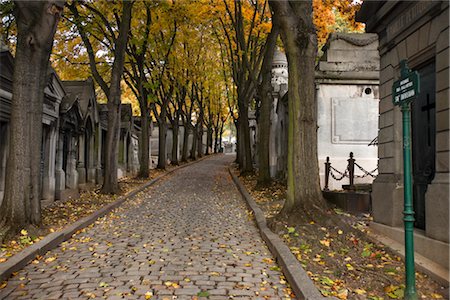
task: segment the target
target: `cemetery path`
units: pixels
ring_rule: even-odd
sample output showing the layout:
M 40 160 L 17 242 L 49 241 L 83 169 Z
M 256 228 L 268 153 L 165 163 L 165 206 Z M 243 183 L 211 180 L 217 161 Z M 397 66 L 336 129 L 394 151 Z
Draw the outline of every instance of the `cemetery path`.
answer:
M 41 258 L 32 262 L 8 281 L 9 296 L 0 292 L 0 298 L 16 299 L 80 299 L 94 298 L 122 299 L 207 299 L 230 299 L 276 299 L 285 298 L 286 286 L 281 273 L 260 235 L 227 171 L 227 167 L 234 156 L 219 155 L 213 156 L 178 171 L 128 201 L 112 214 L 101 219 Z

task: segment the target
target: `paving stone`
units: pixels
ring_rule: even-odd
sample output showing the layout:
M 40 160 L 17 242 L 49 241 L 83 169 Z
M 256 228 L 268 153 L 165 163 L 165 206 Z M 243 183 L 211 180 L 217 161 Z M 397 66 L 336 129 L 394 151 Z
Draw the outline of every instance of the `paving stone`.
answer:
M 32 299 L 70 299 L 88 299 L 88 293 L 95 294 L 96 298 L 121 299 L 142 299 L 146 292 L 152 291 L 155 296 L 151 299 L 191 299 L 202 290 L 209 292 L 209 299 L 228 299 L 233 295 L 235 299 L 257 299 L 265 296 L 283 300 L 285 285 L 279 284 L 281 272 L 269 270 L 274 264 L 268 265 L 262 259 L 272 258 L 253 221 L 248 218 L 246 205 L 231 180 L 226 167 L 233 160 L 231 156 L 221 155 L 211 157 L 176 172 L 143 192 L 141 196 L 127 200 L 114 214 L 113 218 L 108 216 L 66 242 L 61 246 L 43 255 L 43 259 L 56 256 L 56 260 L 48 264 L 30 264 L 9 280 L 7 288 L 0 290 L 0 297 Z M 278 290 L 260 291 L 260 283 L 267 280 L 267 286 L 277 286 Z M 27 277 L 20 282 L 19 277 Z M 55 267 L 64 267 L 64 271 Z M 94 247 L 94 252 L 88 249 Z

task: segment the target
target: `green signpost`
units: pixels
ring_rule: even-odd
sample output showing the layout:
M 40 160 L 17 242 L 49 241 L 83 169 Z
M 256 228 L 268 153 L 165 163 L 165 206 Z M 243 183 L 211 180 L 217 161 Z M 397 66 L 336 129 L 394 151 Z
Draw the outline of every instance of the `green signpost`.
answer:
M 420 79 L 417 71 L 413 72 L 408 68 L 406 59 L 400 62 L 401 68 L 401 78 L 393 83 L 392 90 L 392 94 L 393 104 L 401 107 L 403 124 L 403 130 L 404 184 L 404 213 L 405 249 L 405 259 L 406 279 L 405 298 L 408 300 L 413 300 L 417 299 L 417 295 L 415 285 L 414 243 L 413 235 L 414 231 L 414 216 L 412 196 L 411 161 L 411 141 L 410 126 L 411 122 L 410 111 L 410 104 L 420 92 Z

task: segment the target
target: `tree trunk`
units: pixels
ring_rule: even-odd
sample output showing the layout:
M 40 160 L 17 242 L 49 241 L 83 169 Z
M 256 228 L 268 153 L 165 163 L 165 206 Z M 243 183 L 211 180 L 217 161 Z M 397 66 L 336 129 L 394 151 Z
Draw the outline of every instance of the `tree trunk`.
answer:
M 173 165 L 177 165 L 179 164 L 178 157 L 178 138 L 179 130 L 178 117 L 172 124 L 172 129 L 173 133 L 172 138 L 172 144 L 171 163 Z
M 157 168 L 160 169 L 164 169 L 166 168 L 167 154 L 166 144 L 167 132 L 167 125 L 164 117 L 164 121 L 158 122 L 159 128 L 158 135 L 159 133 L 159 137 L 158 150 L 159 148 L 158 155 L 158 161 Z
M 270 118 L 270 114 L 273 101 L 272 94 L 272 87 L 271 83 L 272 75 L 272 64 L 279 32 L 279 28 L 276 20 L 276 16 L 273 16 L 272 21 L 273 23 L 271 31 L 267 39 L 264 60 L 261 68 L 262 80 L 259 90 L 260 95 L 259 96 L 261 102 L 258 129 L 258 148 L 259 152 L 258 158 L 259 160 L 258 185 L 267 185 L 271 180 L 270 174 L 269 155 L 270 125 L 271 125 Z
M 207 131 L 207 144 L 206 153 L 204 154 L 209 155 L 210 153 L 210 148 L 212 151 L 213 135 L 213 130 L 211 126 L 212 125 L 209 125 Z
M 44 93 L 44 89 L 47 82 L 48 66 L 54 36 L 65 1 L 47 1 L 43 2 L 27 1 L 15 1 L 15 15 L 18 29 L 16 54 L 14 64 L 12 102 L 10 124 L 10 136 L 9 155 L 6 166 L 5 193 L 0 209 L 0 244 L 6 235 L 15 233 L 29 224 L 39 224 L 41 220 L 40 193 L 40 170 L 42 135 L 42 117 Z
M 219 152 L 221 148 L 222 150 L 222 139 L 224 128 L 224 123 L 222 123 L 220 130 L 218 146 L 219 148 Z
M 200 159 L 202 157 L 204 153 L 203 150 L 203 127 L 200 122 L 200 124 L 198 124 L 196 125 L 200 127 L 197 128 L 197 140 L 198 138 L 197 145 L 197 155 Z
M 240 138 L 239 142 L 241 149 L 242 161 L 241 172 L 244 174 L 253 173 L 253 167 L 251 151 L 250 134 L 250 130 L 248 116 L 248 103 L 244 103 L 248 100 L 242 98 L 239 102 L 239 114 L 240 134 Z
M 150 162 L 149 155 L 150 157 L 149 140 L 150 118 L 149 110 L 147 105 L 141 105 L 141 137 L 139 143 L 140 153 L 140 169 L 137 177 L 144 178 L 148 178 L 149 176 Z
M 182 159 L 181 157 L 182 162 L 186 162 L 188 161 L 189 151 L 188 147 L 189 145 L 189 127 L 186 122 L 184 125 L 184 128 L 183 142 L 182 155 Z
M 219 151 L 219 131 L 218 127 L 219 126 L 215 127 L 214 132 L 214 153 L 218 153 Z
M 317 39 L 312 19 L 312 1 L 271 1 L 270 3 L 280 23 L 281 35 L 287 54 L 289 78 L 288 89 L 288 107 L 289 113 L 288 136 L 288 172 L 287 176 L 288 186 L 287 198 L 282 213 L 288 215 L 295 211 L 311 209 L 317 207 L 326 207 L 320 187 L 317 151 L 317 129 L 314 76 L 315 72 L 315 61 L 317 49 Z
M 197 158 L 197 145 L 198 141 L 197 134 L 197 126 L 194 126 L 193 129 L 193 135 L 191 151 L 190 156 L 191 159 L 196 160 Z
M 239 168 L 242 168 L 243 164 L 243 156 L 241 153 L 242 151 L 240 146 L 241 144 L 240 142 L 241 138 L 240 129 L 240 125 L 239 118 L 237 118 L 234 122 L 234 123 L 236 130 L 236 158 L 235 162 L 239 165 Z
M 104 180 L 101 192 L 105 194 L 115 194 L 119 192 L 118 176 L 117 172 L 118 164 L 118 151 L 120 127 L 121 91 L 121 85 L 120 87 L 125 59 L 125 52 L 131 20 L 131 14 L 133 2 L 129 1 L 123 1 L 122 19 L 120 24 L 119 35 L 116 42 L 114 54 L 115 56 L 111 74 L 111 82 L 109 87 L 108 104 L 107 102 L 108 112 L 108 131 L 106 137 L 106 150 Z

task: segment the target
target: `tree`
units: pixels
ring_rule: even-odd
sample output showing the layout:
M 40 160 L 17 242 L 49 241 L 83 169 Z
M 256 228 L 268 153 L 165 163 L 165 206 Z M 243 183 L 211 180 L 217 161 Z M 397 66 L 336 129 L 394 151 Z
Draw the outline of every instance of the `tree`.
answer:
M 316 110 L 314 77 L 315 79 L 315 62 L 317 50 L 317 38 L 312 16 L 312 1 L 278 0 L 271 0 L 270 4 L 273 11 L 280 23 L 281 36 L 287 54 L 289 78 L 288 87 L 288 135 L 287 198 L 281 214 L 287 215 L 297 211 L 307 211 L 317 207 L 326 207 L 320 187 L 317 151 L 317 115 Z
M 360 9 L 361 3 L 351 0 L 313 0 L 313 21 L 316 28 L 318 43 L 318 47 L 320 50 L 325 43 L 330 33 L 337 31 L 340 32 L 363 32 L 364 28 L 364 24 L 355 21 L 356 12 Z
M 104 93 L 107 99 L 108 115 L 108 130 L 106 138 L 105 165 L 104 180 L 101 193 L 115 194 L 119 192 L 118 178 L 117 174 L 118 160 L 118 150 L 120 123 L 121 95 L 121 83 L 125 59 L 125 53 L 130 27 L 133 1 L 122 0 L 122 15 L 118 16 L 117 8 L 112 11 L 115 23 L 114 25 L 105 14 L 111 11 L 106 6 L 110 3 L 91 3 L 75 1 L 68 6 L 73 15 L 72 21 L 76 26 L 86 48 L 89 58 L 89 63 L 93 77 Z M 105 51 L 111 50 L 112 59 L 113 61 L 109 80 L 105 79 L 99 72 L 96 61 L 98 52 L 94 50 L 92 39 L 100 43 Z M 82 15 L 79 10 L 80 4 L 85 14 L 86 15 Z M 100 5 L 100 8 L 94 5 Z
M 225 46 L 228 61 L 231 64 L 232 76 L 237 92 L 237 104 L 239 112 L 238 118 L 235 123 L 236 124 L 238 144 L 238 160 L 242 173 L 249 173 L 253 172 L 253 166 L 250 139 L 250 132 L 248 116 L 249 108 L 249 102 L 254 98 L 259 79 L 262 60 L 264 56 L 264 51 L 266 36 L 270 28 L 270 24 L 266 7 L 266 1 L 250 1 L 252 2 L 234 0 L 233 2 L 227 0 L 223 0 L 223 4 L 226 17 L 219 16 L 219 20 L 223 31 L 224 37 L 221 42 Z
M 5 194 L 0 209 L 0 242 L 9 234 L 13 234 L 28 224 L 38 225 L 41 221 L 40 192 L 40 165 L 41 157 L 42 121 L 44 90 L 47 80 L 47 73 L 54 35 L 64 6 L 64 1 L 14 1 L 14 14 L 17 26 L 17 44 L 14 65 L 11 120 L 10 127 L 10 140 L 9 157 L 6 168 Z
M 269 161 L 269 151 L 270 129 L 270 117 L 271 107 L 273 102 L 271 81 L 272 77 L 272 64 L 279 33 L 279 26 L 275 14 L 272 18 L 272 29 L 267 39 L 264 57 L 261 69 L 261 82 L 258 91 L 258 95 L 260 102 L 260 108 L 258 121 L 259 125 L 258 136 L 258 145 L 259 149 L 258 158 L 259 160 L 258 185 L 262 186 L 266 185 L 271 181 Z
M 139 103 L 141 124 L 141 135 L 139 141 L 139 159 L 140 167 L 138 177 L 145 178 L 149 178 L 150 160 L 150 150 L 149 146 L 150 130 L 150 110 L 148 82 L 145 66 L 145 61 L 150 43 L 150 28 L 152 21 L 150 2 L 139 2 L 145 12 L 145 18 L 136 20 L 137 18 L 134 19 L 136 24 L 133 24 L 133 29 L 130 33 L 130 37 L 128 41 L 126 53 L 129 64 L 124 70 L 126 83 L 135 95 Z

